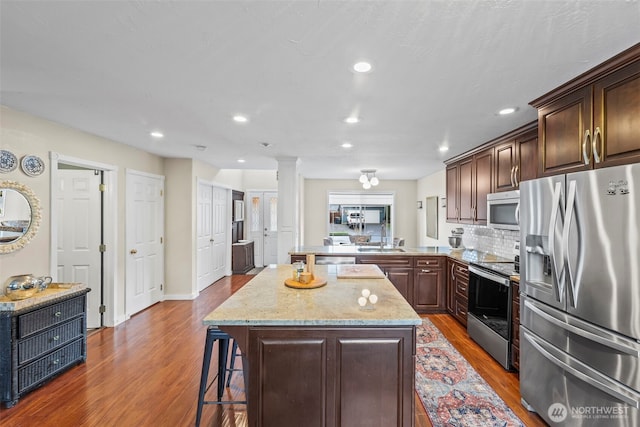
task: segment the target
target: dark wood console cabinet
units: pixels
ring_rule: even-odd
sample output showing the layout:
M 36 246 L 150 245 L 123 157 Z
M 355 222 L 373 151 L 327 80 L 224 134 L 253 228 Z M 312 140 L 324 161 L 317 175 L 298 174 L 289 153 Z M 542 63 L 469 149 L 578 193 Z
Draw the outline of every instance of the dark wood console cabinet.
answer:
M 447 301 L 447 311 L 451 314 L 461 323 L 466 327 L 467 321 L 468 297 L 468 288 L 469 280 L 468 265 L 462 262 L 451 259 L 448 259 L 447 264 L 448 268 Z
M 255 267 L 254 262 L 254 241 L 249 241 L 247 242 L 232 243 L 232 270 L 233 274 L 244 274 L 246 273 Z
M 86 289 L 41 304 L 37 304 L 24 309 L 13 311 L 0 311 L 0 399 L 7 408 L 14 406 L 22 396 L 77 364 L 85 362 L 86 358 L 86 294 L 90 289 Z

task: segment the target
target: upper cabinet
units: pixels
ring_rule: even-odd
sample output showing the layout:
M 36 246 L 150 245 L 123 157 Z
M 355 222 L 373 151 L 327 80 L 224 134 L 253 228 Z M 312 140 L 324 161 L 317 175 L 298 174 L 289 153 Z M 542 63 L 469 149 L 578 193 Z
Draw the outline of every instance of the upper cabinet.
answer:
M 538 109 L 539 149 L 539 176 L 545 176 L 603 167 L 640 162 L 640 43 L 551 92 L 531 102 L 531 105 Z
M 538 140 L 537 122 L 534 122 L 520 128 L 515 131 L 500 138 L 495 146 L 495 192 L 508 191 L 519 189 L 520 182 L 537 178 L 537 162 Z
M 493 191 L 493 182 L 494 148 L 490 147 L 456 161 L 447 165 L 447 221 L 471 224 L 486 224 L 487 218 L 487 212 L 486 195 Z

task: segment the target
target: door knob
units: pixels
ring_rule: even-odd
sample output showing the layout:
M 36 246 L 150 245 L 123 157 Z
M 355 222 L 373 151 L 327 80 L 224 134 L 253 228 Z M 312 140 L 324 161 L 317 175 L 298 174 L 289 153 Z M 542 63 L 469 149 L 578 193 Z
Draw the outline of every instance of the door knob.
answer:
M 214 242 L 214 239 L 210 239 L 210 242 Z
M 130 254 L 136 254 L 137 252 L 137 250 L 136 249 L 132 249 L 131 251 L 130 249 Z

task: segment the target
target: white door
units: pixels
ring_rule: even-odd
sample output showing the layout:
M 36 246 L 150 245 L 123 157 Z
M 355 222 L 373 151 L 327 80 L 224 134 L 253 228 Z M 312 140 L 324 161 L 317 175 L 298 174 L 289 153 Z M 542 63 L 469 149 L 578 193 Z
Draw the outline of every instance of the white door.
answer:
M 227 242 L 227 235 L 230 230 L 231 221 L 227 218 L 228 208 L 228 190 L 217 187 L 213 187 L 213 202 L 212 204 L 213 210 L 213 282 L 224 276 L 227 260 L 228 247 Z
M 126 175 L 126 222 L 125 227 L 126 255 L 126 292 L 125 313 L 130 316 L 162 300 L 163 293 L 164 269 L 163 231 L 164 213 L 163 193 L 164 189 L 164 177 L 127 170 Z
M 249 192 L 249 238 L 254 241 L 255 266 L 260 267 L 277 263 L 277 240 L 278 236 L 277 221 L 277 192 Z
M 198 182 L 197 239 L 197 287 L 199 292 L 224 276 L 226 264 L 227 232 L 227 190 L 213 186 L 207 183 Z
M 98 328 L 102 325 L 100 310 L 102 297 L 101 262 L 101 251 L 100 253 L 102 223 L 101 218 L 101 195 L 100 188 L 101 178 L 100 173 L 93 170 L 81 169 L 58 169 L 57 194 L 56 198 L 57 218 L 57 281 L 62 282 L 78 282 L 85 283 L 91 290 L 87 296 L 87 328 Z

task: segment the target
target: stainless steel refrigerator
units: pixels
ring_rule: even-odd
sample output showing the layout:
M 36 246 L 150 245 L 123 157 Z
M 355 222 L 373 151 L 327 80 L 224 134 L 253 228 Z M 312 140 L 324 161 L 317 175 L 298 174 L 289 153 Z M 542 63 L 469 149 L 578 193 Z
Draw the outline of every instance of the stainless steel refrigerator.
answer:
M 523 404 L 536 412 L 552 426 L 640 426 L 640 163 L 575 173 L 523 182 L 520 195 L 521 242 L 520 257 L 521 267 L 520 388 Z

